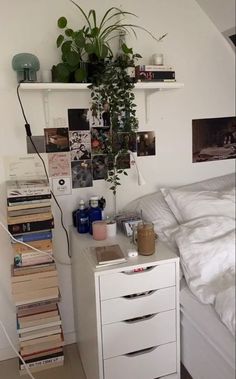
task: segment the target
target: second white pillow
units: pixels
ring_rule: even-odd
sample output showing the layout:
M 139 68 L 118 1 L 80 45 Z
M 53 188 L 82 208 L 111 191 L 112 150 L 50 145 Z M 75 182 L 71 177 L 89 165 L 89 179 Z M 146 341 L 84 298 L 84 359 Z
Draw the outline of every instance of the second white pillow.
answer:
M 179 223 L 183 223 L 203 216 L 224 216 L 232 218 L 235 218 L 235 189 L 233 188 L 229 190 L 221 191 L 203 191 L 191 192 L 183 190 L 173 189 L 167 189 L 163 188 L 161 191 L 168 205 L 175 216 Z

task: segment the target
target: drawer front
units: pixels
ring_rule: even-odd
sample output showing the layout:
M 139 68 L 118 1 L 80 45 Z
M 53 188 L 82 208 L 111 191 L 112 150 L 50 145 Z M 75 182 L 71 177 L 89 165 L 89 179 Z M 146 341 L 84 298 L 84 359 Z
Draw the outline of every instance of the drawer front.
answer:
M 100 292 L 101 300 L 104 300 L 127 295 L 134 294 L 146 291 L 151 290 L 173 286 L 175 285 L 175 263 L 169 263 L 156 266 L 154 266 L 149 269 L 139 272 L 132 273 L 122 272 L 112 274 L 102 275 L 100 278 Z
M 176 343 L 170 343 L 168 344 L 159 346 L 155 348 L 141 352 L 137 352 L 132 354 L 120 356 L 104 360 L 104 378 L 107 379 L 151 379 L 170 374 L 176 372 L 177 367 L 176 362 Z
M 129 295 L 132 297 L 123 297 L 106 300 L 101 302 L 101 312 L 102 324 L 106 324 L 125 320 L 133 318 L 142 316 L 146 314 L 152 314 L 174 309 L 175 309 L 176 305 L 175 296 L 175 287 L 171 287 L 162 289 L 155 290 L 141 294 L 137 296 Z
M 176 317 L 175 310 L 159 313 L 146 318 L 136 319 L 116 323 L 108 324 L 102 326 L 103 350 L 103 358 L 105 359 L 121 355 L 151 347 L 176 341 Z

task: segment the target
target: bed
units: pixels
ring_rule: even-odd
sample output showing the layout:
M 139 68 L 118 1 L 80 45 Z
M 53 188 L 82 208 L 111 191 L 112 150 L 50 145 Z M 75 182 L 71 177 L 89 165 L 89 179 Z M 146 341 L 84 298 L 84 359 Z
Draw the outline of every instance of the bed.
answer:
M 235 173 L 192 184 L 174 189 L 165 188 L 157 192 L 135 200 L 127 208 L 132 211 L 142 211 L 144 220 L 152 221 L 155 229 L 160 239 L 170 245 L 172 249 L 179 253 L 183 273 L 180 286 L 181 352 L 181 361 L 193 379 L 235 379 L 235 340 L 234 336 L 235 316 L 233 303 L 235 295 L 235 272 L 231 272 L 233 264 L 235 248 L 235 209 L 231 201 L 235 202 Z M 215 277 L 211 276 L 216 271 Z M 222 238 L 218 238 L 217 232 Z M 223 273 L 219 272 L 223 268 Z

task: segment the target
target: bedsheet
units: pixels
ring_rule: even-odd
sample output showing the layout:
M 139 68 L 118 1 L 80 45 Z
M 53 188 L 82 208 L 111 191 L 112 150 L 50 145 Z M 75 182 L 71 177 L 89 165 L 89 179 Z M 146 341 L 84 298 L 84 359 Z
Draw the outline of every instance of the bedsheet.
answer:
M 209 217 L 202 217 L 182 224 L 175 232 L 175 239 L 179 248 L 180 254 L 180 259 L 185 278 L 191 291 L 203 304 L 212 304 L 222 321 L 233 335 L 235 335 L 235 220 L 229 217 L 219 216 Z

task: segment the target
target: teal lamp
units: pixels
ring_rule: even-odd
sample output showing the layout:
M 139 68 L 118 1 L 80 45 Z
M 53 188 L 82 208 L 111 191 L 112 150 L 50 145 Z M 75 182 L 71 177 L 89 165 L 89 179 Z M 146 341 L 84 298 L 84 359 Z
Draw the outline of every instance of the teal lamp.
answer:
M 40 64 L 38 59 L 35 55 L 28 53 L 22 53 L 15 55 L 12 60 L 12 67 L 17 73 L 17 81 L 20 82 L 22 81 L 27 82 L 33 82 L 37 81 L 37 74 L 36 74 L 40 67 Z

